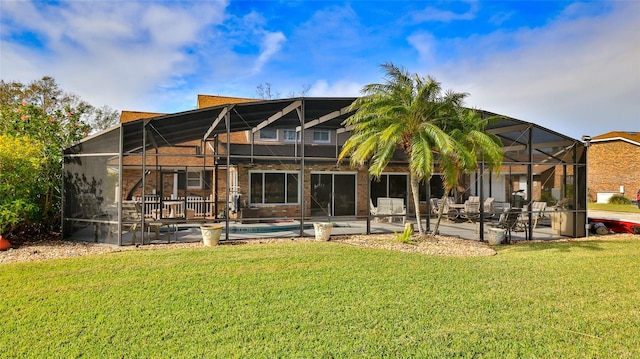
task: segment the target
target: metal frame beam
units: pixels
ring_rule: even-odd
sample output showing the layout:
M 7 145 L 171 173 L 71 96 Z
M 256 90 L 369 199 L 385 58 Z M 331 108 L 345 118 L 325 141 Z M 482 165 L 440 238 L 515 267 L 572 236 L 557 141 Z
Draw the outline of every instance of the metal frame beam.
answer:
M 214 121 L 207 131 L 203 137 L 203 141 L 206 141 L 207 139 L 214 130 L 226 115 L 234 106 L 235 105 L 230 105 L 232 106 L 227 106 L 223 108 L 223 109 Z
M 331 112 L 316 119 L 310 121 L 304 124 L 304 128 L 307 129 L 323 123 L 336 118 L 345 114 L 349 112 L 348 108 L 350 108 L 347 106 L 335 111 Z M 297 127 L 296 128 L 296 132 L 300 131 L 300 126 L 299 126 Z
M 252 133 L 255 133 L 272 123 L 283 117 L 294 110 L 298 108 L 302 105 L 302 100 L 297 100 L 290 104 L 280 111 L 277 112 L 271 116 L 266 120 L 262 122 L 252 129 Z

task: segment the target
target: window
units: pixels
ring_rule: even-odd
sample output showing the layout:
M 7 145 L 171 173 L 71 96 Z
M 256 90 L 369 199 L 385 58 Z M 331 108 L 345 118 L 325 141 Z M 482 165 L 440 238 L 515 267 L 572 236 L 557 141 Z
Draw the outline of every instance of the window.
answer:
M 261 129 L 259 132 L 259 139 L 263 141 L 276 141 L 278 140 L 278 136 L 277 129 Z
M 330 143 L 330 135 L 329 130 L 314 130 L 313 133 L 313 142 L 316 143 Z
M 299 176 L 297 172 L 273 171 L 269 172 L 249 172 L 250 192 L 249 197 L 252 204 L 295 204 L 299 203 L 299 198 L 298 189 L 299 183 L 298 178 Z
M 300 142 L 300 132 L 296 132 L 295 130 L 284 130 L 284 141 L 287 142 Z
M 377 179 L 372 179 L 370 191 L 373 203 L 377 203 L 377 199 L 380 197 L 403 198 L 407 198 L 407 190 L 408 176 L 405 174 L 383 174 Z
M 202 172 L 194 172 L 191 171 L 187 172 L 187 188 L 190 189 L 201 189 L 202 187 Z

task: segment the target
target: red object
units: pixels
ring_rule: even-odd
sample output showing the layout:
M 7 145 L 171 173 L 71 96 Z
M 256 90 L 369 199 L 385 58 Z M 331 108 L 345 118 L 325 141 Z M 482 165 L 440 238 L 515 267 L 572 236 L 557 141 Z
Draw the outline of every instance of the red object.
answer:
M 0 236 L 0 251 L 9 250 L 7 249 L 11 248 L 11 243 L 7 240 Z
M 640 223 L 627 221 L 617 220 L 612 219 L 594 218 L 589 218 L 589 222 L 594 223 L 603 223 L 607 228 L 615 233 L 621 233 L 640 234 Z

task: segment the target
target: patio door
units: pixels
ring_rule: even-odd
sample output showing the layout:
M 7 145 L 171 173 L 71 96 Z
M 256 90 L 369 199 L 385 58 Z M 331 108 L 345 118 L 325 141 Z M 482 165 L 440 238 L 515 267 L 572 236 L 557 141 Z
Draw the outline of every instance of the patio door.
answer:
M 311 173 L 311 216 L 352 216 L 356 215 L 356 175 L 352 174 L 323 172 L 324 173 Z

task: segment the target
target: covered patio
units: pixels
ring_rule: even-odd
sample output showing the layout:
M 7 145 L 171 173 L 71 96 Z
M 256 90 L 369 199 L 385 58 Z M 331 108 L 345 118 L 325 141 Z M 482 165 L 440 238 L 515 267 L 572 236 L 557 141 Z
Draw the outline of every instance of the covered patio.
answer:
M 398 150 L 383 177 L 372 181 L 366 168 L 351 168 L 346 164 L 336 164 L 336 158 L 350 132 L 342 123 L 351 114 L 347 109 L 355 98 L 295 98 L 288 99 L 225 104 L 174 114 L 136 119 L 87 138 L 64 151 L 63 236 L 70 239 L 124 245 L 173 241 L 201 241 L 198 225 L 205 223 L 221 223 L 224 227 L 223 240 L 247 238 L 313 236 L 312 222 L 334 222 L 334 234 L 401 232 L 404 222 L 415 222 L 415 212 L 419 209 L 428 229 L 433 227 L 434 216 L 431 199 L 443 198 L 438 173 L 421 187 L 421 208 L 414 208 L 408 184 L 408 171 L 405 156 Z M 502 140 L 505 158 L 500 174 L 491 173 L 482 166 L 465 178 L 464 184 L 450 195 L 458 205 L 476 197 L 482 204 L 490 197 L 496 205 L 488 209 L 480 205 L 473 221 L 443 221 L 439 233 L 483 241 L 490 226 L 495 226 L 503 209 L 521 206 L 524 230 L 513 235 L 535 239 L 584 236 L 586 220 L 586 148 L 583 143 L 528 122 L 503 117 L 489 126 L 489 130 Z M 381 216 L 371 210 L 386 198 L 395 199 L 403 209 Z M 534 202 L 546 202 L 546 223 L 536 224 Z

